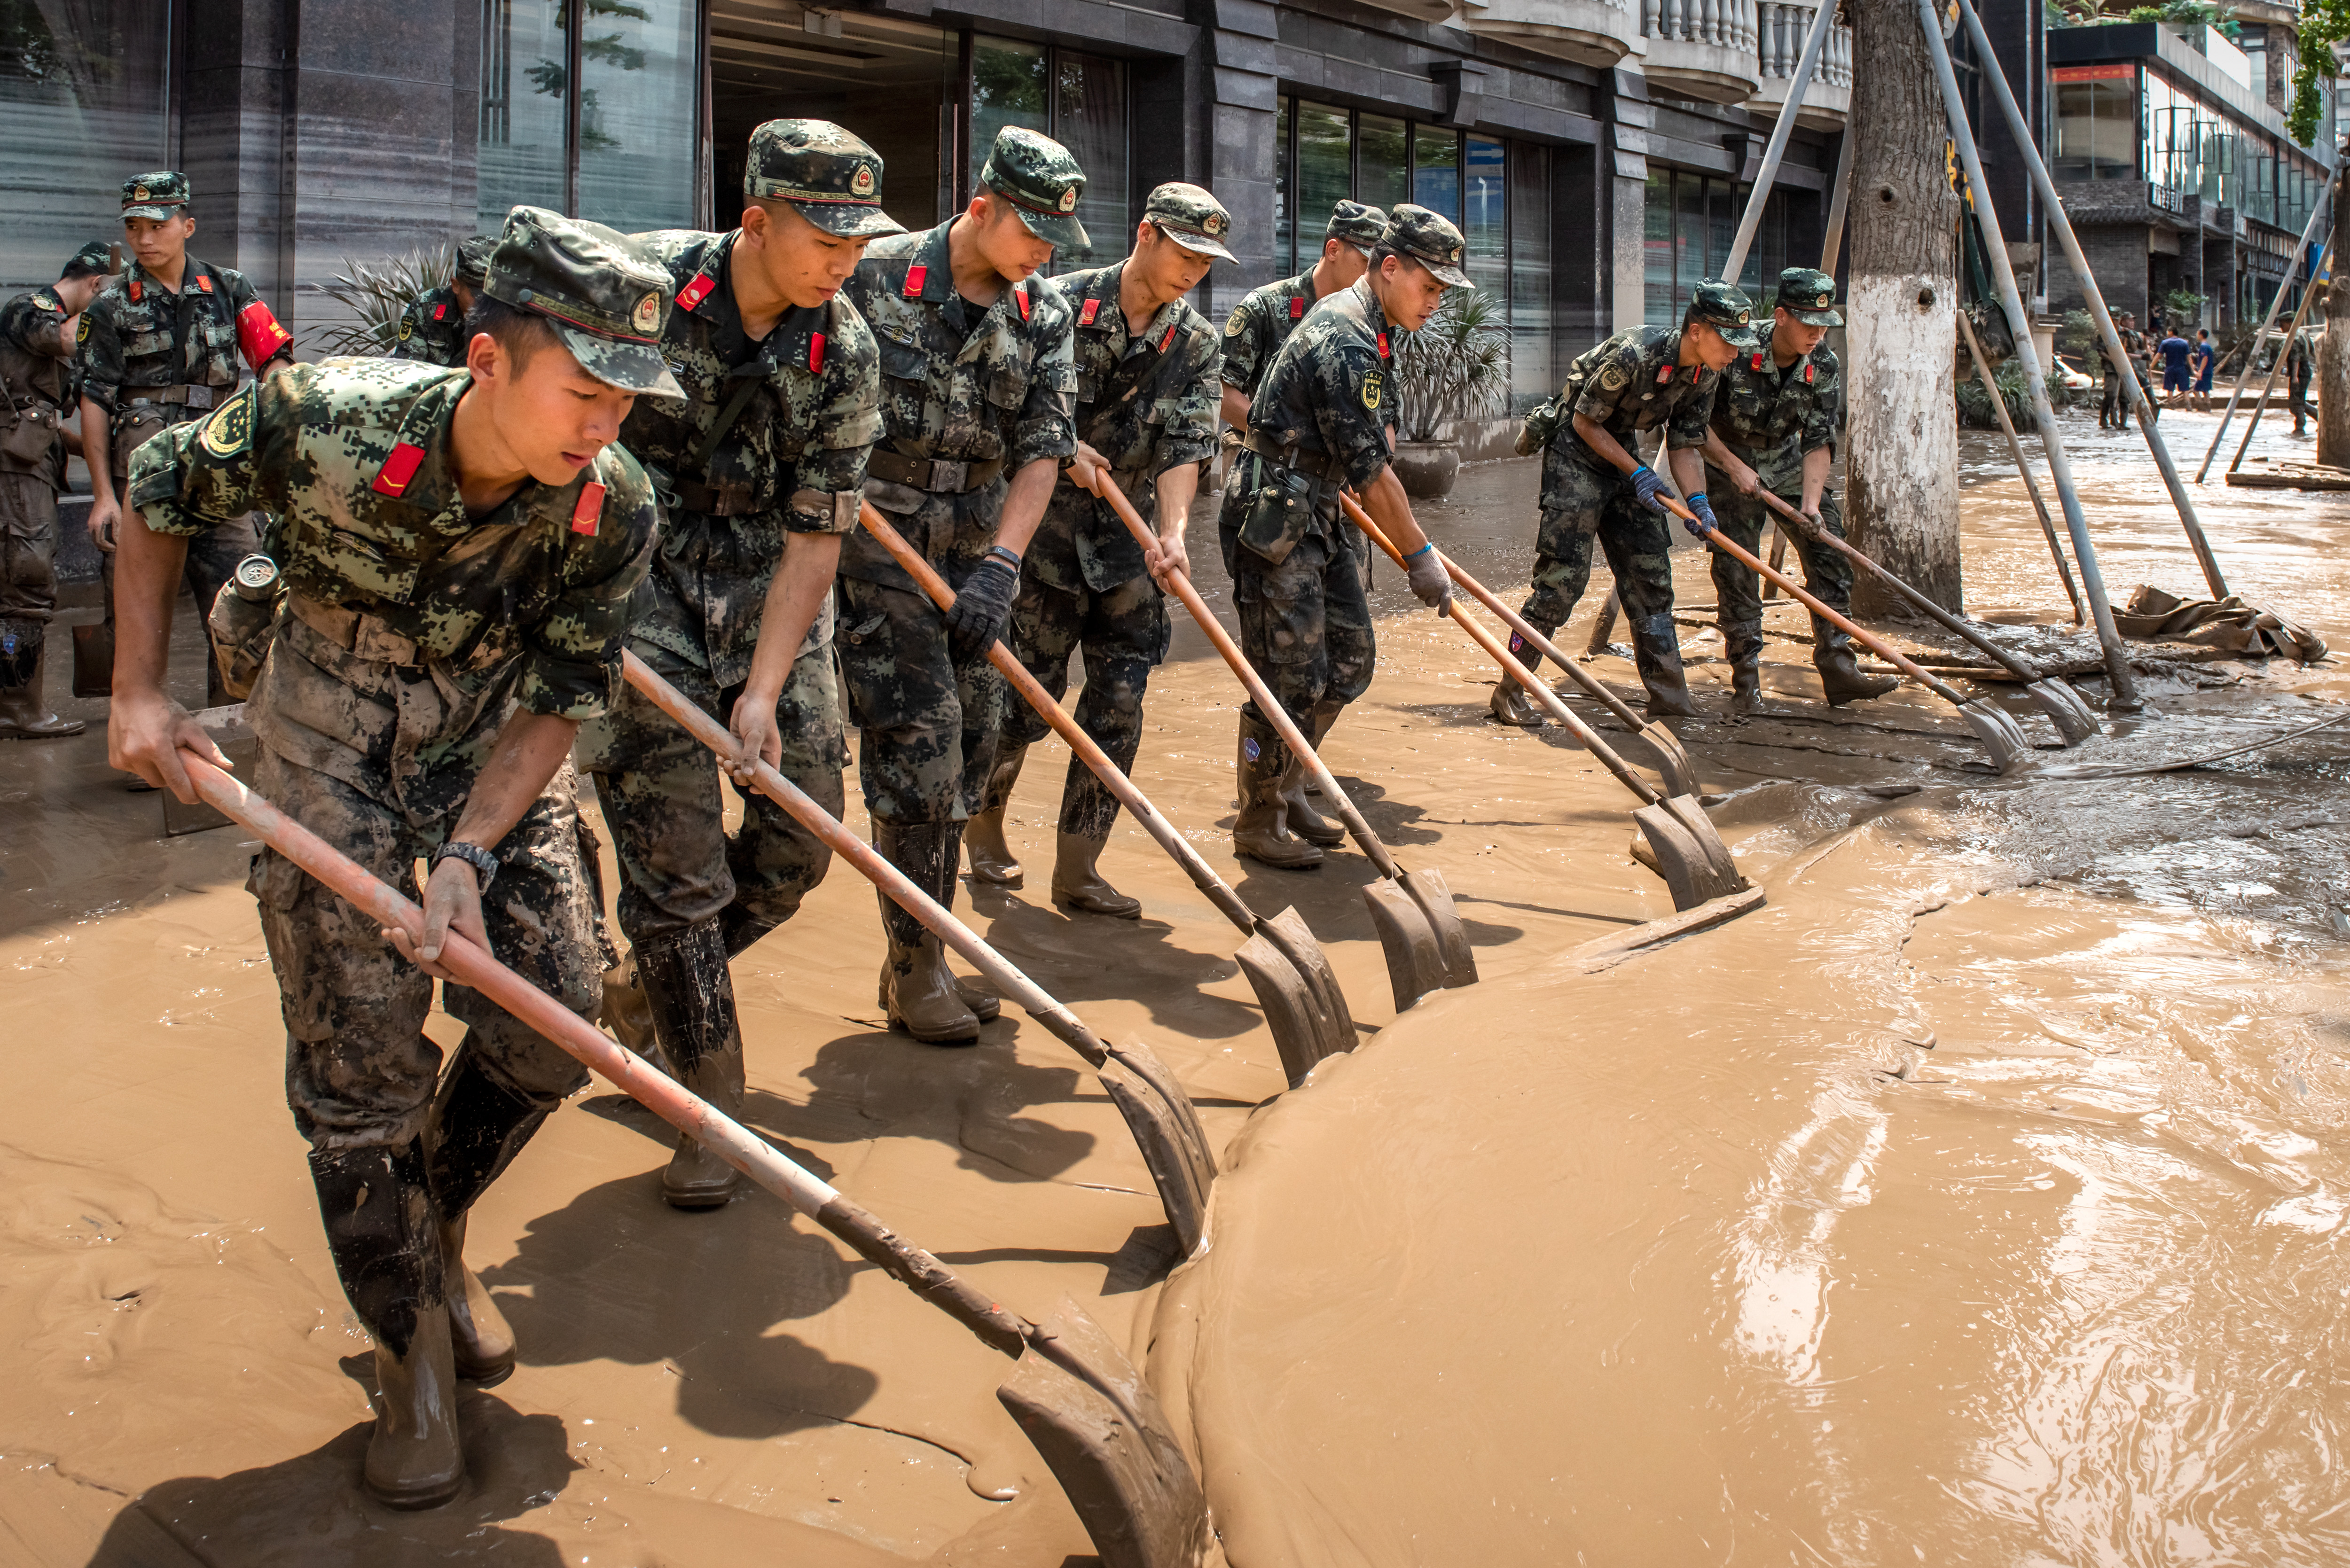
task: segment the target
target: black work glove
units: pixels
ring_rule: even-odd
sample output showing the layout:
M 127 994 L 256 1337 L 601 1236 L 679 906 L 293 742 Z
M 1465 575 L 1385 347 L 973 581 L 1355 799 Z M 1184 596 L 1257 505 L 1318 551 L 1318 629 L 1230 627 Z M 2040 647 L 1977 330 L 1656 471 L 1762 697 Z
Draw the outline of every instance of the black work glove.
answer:
M 983 659 L 1003 631 L 1019 584 L 1019 572 L 999 556 L 992 556 L 984 559 L 957 593 L 954 604 L 946 611 L 945 623 L 952 656 L 957 664 Z

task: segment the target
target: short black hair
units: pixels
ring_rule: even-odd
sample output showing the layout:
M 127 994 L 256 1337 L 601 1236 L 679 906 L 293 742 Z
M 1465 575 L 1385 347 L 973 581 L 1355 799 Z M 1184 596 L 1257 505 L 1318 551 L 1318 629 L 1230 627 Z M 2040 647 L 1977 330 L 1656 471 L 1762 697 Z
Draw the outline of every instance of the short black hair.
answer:
M 1378 270 L 1384 259 L 1392 256 L 1402 257 L 1402 252 L 1383 239 L 1372 246 L 1367 254 L 1367 265 L 1374 270 Z M 1403 257 L 1408 260 L 1412 258 Z
M 464 327 L 468 343 L 473 336 L 486 333 L 503 348 L 518 372 L 544 348 L 560 347 L 562 340 L 550 318 L 499 301 L 483 291 L 476 291 L 474 301 L 465 318 Z
M 107 244 L 92 242 L 78 249 L 66 265 L 59 275 L 59 281 L 68 281 L 87 276 L 108 275 L 112 270 L 110 254 Z

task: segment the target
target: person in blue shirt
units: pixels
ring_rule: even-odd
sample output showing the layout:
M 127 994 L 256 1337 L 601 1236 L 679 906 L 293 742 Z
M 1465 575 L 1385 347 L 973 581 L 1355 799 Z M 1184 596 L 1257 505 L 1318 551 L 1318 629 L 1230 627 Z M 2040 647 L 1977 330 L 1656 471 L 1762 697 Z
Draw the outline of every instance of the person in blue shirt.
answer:
M 2176 406 L 2173 400 L 2185 394 L 2190 389 L 2192 379 L 2189 369 L 2189 358 L 2192 346 L 2173 328 L 2160 342 L 2158 348 L 2164 361 L 2164 382 L 2165 406 Z
M 2218 354 L 2208 329 L 2199 328 L 2190 363 L 2193 381 L 2190 407 L 2199 411 L 2209 411 Z

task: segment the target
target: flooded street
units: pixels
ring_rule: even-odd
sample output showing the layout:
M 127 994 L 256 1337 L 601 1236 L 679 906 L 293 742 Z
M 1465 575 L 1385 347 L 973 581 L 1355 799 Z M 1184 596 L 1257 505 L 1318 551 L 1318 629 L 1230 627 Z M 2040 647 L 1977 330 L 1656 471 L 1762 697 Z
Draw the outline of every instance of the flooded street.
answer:
M 1011 1308 L 1038 1317 L 1068 1293 L 1133 1348 L 1192 1444 L 1233 1564 L 2321 1563 L 2350 1557 L 2342 1228 L 2350 1196 L 2349 723 L 2199 771 L 2112 780 L 1999 779 L 1947 705 L 1916 689 L 1828 717 L 1795 607 L 1769 610 L 1765 715 L 1730 722 L 1703 556 L 1675 555 L 1699 721 L 1678 722 L 1723 836 L 1768 904 L 1721 927 L 1623 957 L 1575 950 L 1673 911 L 1661 882 L 1629 858 L 1631 796 L 1560 732 L 1492 726 L 1482 656 L 1378 571 L 1381 670 L 1328 746 L 1339 779 L 1405 865 L 1442 870 L 1475 941 L 1482 981 L 1395 1015 L 1353 848 L 1303 874 L 1230 857 L 1234 682 L 1190 627 L 1154 682 L 1138 783 L 1259 911 L 1295 907 L 1328 950 L 1365 1040 L 1291 1094 L 1225 922 L 1124 818 L 1102 869 L 1145 905 L 1139 924 L 1069 916 L 1045 897 L 1062 756 L 1032 760 L 1011 815 L 1029 887 L 966 893 L 958 911 L 1104 1036 L 1147 1039 L 1185 1082 L 1224 1161 L 1205 1253 L 1182 1268 L 1128 1135 L 1089 1070 L 1013 1009 L 974 1051 L 934 1052 L 885 1031 L 872 998 L 880 940 L 870 888 L 838 862 L 796 919 L 736 963 L 750 1064 L 749 1124 Z M 515 1376 L 465 1397 L 469 1490 L 438 1513 L 389 1513 L 355 1484 L 369 1423 L 367 1345 L 338 1289 L 283 1093 L 283 1033 L 234 827 L 163 839 L 157 796 L 122 792 L 96 734 L 0 750 L 0 983 L 11 1090 L 0 1116 L 0 1326 L 21 1349 L 0 1395 L 0 1561 L 47 1565 L 1005 1563 L 1089 1562 L 1085 1532 L 993 1393 L 1011 1365 L 763 1192 L 701 1215 L 660 1204 L 663 1128 L 600 1083 L 563 1108 L 475 1213 L 470 1251 L 522 1338 Z M 2219 751 L 2341 712 L 2339 659 L 2308 670 L 2199 654 L 2144 670 L 2146 709 L 2071 752 L 2015 686 L 1985 686 L 2054 766 L 2130 766 Z M 2350 646 L 2350 496 L 2224 488 L 2225 451 L 2196 500 L 2231 589 Z M 2035 519 L 1993 433 L 1963 440 L 1969 609 L 2043 649 L 2079 649 Z M 2199 598 L 2202 582 L 2142 443 L 2080 416 L 2065 431 L 2113 598 L 2143 583 Z M 1423 517 L 1444 547 L 1514 605 L 1531 550 L 1533 463 L 1478 467 Z M 2217 417 L 2171 412 L 2162 427 L 2190 477 Z M 2268 419 L 2254 455 L 2309 455 Z M 1602 654 L 1588 668 L 1631 693 L 1629 661 Z M 1605 573 L 1560 643 L 1586 641 Z M 174 678 L 202 685 L 184 625 Z

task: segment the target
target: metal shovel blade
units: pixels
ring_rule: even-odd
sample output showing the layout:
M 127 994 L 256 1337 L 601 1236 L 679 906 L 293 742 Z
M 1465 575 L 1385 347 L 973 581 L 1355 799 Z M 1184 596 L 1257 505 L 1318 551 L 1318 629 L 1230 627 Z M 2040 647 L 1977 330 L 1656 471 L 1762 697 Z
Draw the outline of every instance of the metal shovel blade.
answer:
M 1109 1056 L 1097 1069 L 1098 1077 L 1131 1130 L 1185 1256 L 1195 1251 L 1203 1234 L 1207 1202 L 1218 1169 L 1204 1130 L 1181 1084 L 1147 1045 L 1139 1043 L 1108 1047 Z
M 1644 834 L 1658 873 L 1666 881 L 1677 911 L 1691 909 L 1716 898 L 1742 890 L 1747 884 L 1732 867 L 1725 877 L 1702 842 L 1705 835 L 1720 840 L 1707 822 L 1702 836 L 1667 801 L 1634 811 L 1632 819 Z
M 1669 796 L 1695 795 L 1699 789 L 1692 762 L 1676 735 L 1658 721 L 1652 721 L 1638 731 L 1638 736 L 1650 747 L 1658 760 L 1658 770 L 1665 784 L 1664 793 Z
M 1980 698 L 1960 705 L 1959 714 L 1990 753 L 1999 773 L 2003 776 L 2029 766 L 2033 757 L 2033 749 L 2013 717 Z
M 1378 877 L 1362 888 L 1366 907 L 1380 941 L 1389 974 L 1395 1008 L 1399 1013 L 1409 1010 L 1423 995 L 1444 987 L 1446 971 L 1443 954 L 1433 929 L 1420 907 L 1397 881 Z
M 1399 880 L 1405 891 L 1420 910 L 1437 940 L 1443 968 L 1443 985 L 1452 989 L 1476 984 L 1479 977 L 1471 944 L 1443 875 L 1434 867 L 1405 872 Z
M 1235 952 L 1235 960 L 1248 980 L 1273 1033 L 1289 1086 L 1295 1089 L 1329 1052 L 1328 1034 L 1308 985 L 1291 961 L 1265 935 L 1253 935 Z
M 2075 691 L 2068 684 L 2054 678 L 2027 683 L 2025 689 L 2053 722 L 2067 746 L 2102 734 L 2102 726 Z
M 1293 907 L 1272 919 L 1260 920 L 1260 930 L 1295 966 L 1319 1002 L 1327 1036 L 1326 1054 L 1351 1051 L 1357 1042 L 1357 1031 L 1343 991 L 1323 948 Z
M 1728 891 L 1739 891 L 1750 886 L 1720 835 L 1695 798 L 1688 795 L 1668 797 L 1663 804 L 1682 823 L 1704 855 L 1714 875 L 1728 884 Z
M 1142 1376 L 1111 1338 L 1073 1302 L 1065 1299 L 1058 1312 L 1045 1320 L 997 1396 L 1059 1480 L 1107 1568 L 1222 1568 L 1224 1559 L 1212 1530 L 1202 1490 L 1164 1412 Z

